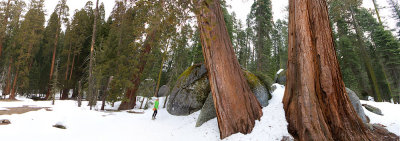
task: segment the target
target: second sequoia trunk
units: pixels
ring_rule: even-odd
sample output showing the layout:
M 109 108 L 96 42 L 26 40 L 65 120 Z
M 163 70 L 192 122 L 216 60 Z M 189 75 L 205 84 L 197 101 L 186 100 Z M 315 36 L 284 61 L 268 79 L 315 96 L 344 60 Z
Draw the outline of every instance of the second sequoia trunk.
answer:
M 245 134 L 250 133 L 255 125 L 255 120 L 259 120 L 262 115 L 261 105 L 260 104 L 252 93 L 241 70 L 240 66 L 234 52 L 225 24 L 219 0 L 198 0 L 197 3 L 197 9 L 201 9 L 200 11 L 196 11 L 196 14 L 201 35 L 201 39 L 205 61 L 208 70 L 210 83 L 217 116 L 221 139 L 239 132 Z
M 372 132 L 367 128 L 358 116 L 351 104 L 344 85 L 336 56 L 328 14 L 327 8 L 325 0 L 289 0 L 289 43 L 288 66 L 286 88 L 283 102 L 287 121 L 289 122 L 288 130 L 296 140 L 385 140 L 383 133 Z

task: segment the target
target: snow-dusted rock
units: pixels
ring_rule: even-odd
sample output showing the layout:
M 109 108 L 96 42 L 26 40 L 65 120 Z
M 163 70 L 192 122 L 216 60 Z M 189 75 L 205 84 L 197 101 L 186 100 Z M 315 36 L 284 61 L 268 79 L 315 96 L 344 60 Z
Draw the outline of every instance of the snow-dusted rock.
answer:
M 286 70 L 280 69 L 282 70 L 279 70 L 275 76 L 275 83 L 282 84 L 280 85 L 285 85 L 286 83 Z
M 361 104 L 360 101 L 360 100 L 355 92 L 348 88 L 346 88 L 347 93 L 352 104 L 359 117 L 361 118 L 364 123 L 368 123 L 369 122 L 368 119 L 365 114 Z

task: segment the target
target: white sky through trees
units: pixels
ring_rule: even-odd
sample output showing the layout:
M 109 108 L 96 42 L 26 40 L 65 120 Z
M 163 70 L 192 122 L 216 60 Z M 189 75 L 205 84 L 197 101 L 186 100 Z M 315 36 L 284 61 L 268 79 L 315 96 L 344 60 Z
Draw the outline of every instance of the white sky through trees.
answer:
M 228 5 L 231 5 L 231 8 L 229 8 L 229 12 L 235 12 L 238 19 L 242 20 L 244 26 L 247 15 L 250 11 L 251 6 L 254 0 L 226 0 Z M 397 28 L 396 23 L 397 21 L 392 18 L 393 14 L 392 10 L 388 6 L 387 0 L 376 0 L 380 8 L 380 12 L 382 20 L 387 29 L 392 30 Z M 288 4 L 288 0 L 272 0 L 273 15 L 274 21 L 281 19 L 285 19 L 288 13 L 284 9 Z M 73 15 L 75 10 L 83 8 L 88 0 L 67 0 L 67 4 L 70 9 L 70 19 Z M 55 7 L 59 0 L 45 0 L 46 18 L 46 22 L 53 11 Z M 107 19 L 114 6 L 115 0 L 99 0 L 100 3 L 104 3 L 105 7 L 106 17 Z M 369 9 L 373 8 L 372 0 L 364 0 L 363 7 Z M 31 0 L 25 0 L 28 4 Z M 95 6 L 95 0 L 91 0 L 94 2 Z M 400 0 L 395 0 L 399 2 Z

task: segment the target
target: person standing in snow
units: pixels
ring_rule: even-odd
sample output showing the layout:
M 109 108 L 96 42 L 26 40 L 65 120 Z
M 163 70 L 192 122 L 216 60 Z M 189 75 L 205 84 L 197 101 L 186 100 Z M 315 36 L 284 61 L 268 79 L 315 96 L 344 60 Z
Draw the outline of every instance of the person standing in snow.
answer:
M 154 112 L 152 118 L 155 119 L 156 117 L 159 104 L 159 99 L 157 98 L 155 102 L 155 104 L 153 110 Z

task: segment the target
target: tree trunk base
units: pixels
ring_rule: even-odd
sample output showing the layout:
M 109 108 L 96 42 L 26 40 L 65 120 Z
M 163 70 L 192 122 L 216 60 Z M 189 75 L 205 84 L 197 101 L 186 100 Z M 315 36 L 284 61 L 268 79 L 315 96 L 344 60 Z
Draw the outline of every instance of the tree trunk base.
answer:
M 69 89 L 65 89 L 62 91 L 61 100 L 65 100 L 68 99 L 69 93 Z
M 128 110 L 133 109 L 136 105 L 136 97 L 134 97 L 128 101 L 123 101 L 119 107 L 118 110 Z

